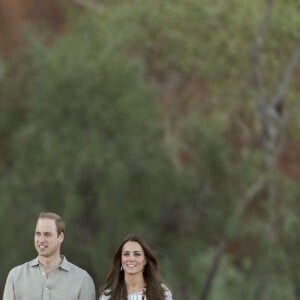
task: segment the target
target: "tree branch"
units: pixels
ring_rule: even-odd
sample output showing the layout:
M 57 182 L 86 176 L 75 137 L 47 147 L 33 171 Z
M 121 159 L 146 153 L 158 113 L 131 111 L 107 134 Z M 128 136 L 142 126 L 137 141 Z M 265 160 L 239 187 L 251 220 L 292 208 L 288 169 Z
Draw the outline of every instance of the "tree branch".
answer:
M 206 279 L 204 283 L 202 294 L 200 296 L 200 300 L 207 300 L 210 292 L 212 283 L 219 267 L 221 259 L 224 253 L 226 243 L 224 238 L 222 238 L 219 244 L 213 260 L 210 268 L 206 277 Z
M 272 107 L 277 108 L 281 106 L 285 94 L 292 74 L 298 62 L 299 57 L 300 43 L 300 33 L 296 41 L 296 44 L 292 54 L 290 60 L 285 69 L 282 76 L 281 82 L 278 88 L 276 93 L 272 99 L 271 103 Z
M 265 42 L 266 35 L 268 30 L 268 26 L 270 21 L 271 12 L 273 7 L 273 0 L 267 0 L 259 30 L 256 39 L 254 46 L 250 51 L 250 60 L 253 66 L 254 84 L 255 84 L 257 93 L 256 98 L 257 105 L 260 116 L 263 121 L 265 114 L 265 107 L 264 103 L 265 99 L 264 84 L 262 73 L 261 58 L 260 60 L 261 55 Z

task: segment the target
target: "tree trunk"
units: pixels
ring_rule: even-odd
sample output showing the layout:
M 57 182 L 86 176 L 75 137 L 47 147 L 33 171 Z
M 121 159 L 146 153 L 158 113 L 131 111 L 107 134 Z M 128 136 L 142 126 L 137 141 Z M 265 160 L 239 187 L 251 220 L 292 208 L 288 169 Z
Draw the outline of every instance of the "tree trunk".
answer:
M 221 259 L 224 253 L 225 245 L 226 244 L 224 238 L 222 238 L 220 242 L 216 252 L 209 271 L 206 277 L 201 295 L 200 296 L 200 300 L 208 300 L 212 285 L 220 265 Z

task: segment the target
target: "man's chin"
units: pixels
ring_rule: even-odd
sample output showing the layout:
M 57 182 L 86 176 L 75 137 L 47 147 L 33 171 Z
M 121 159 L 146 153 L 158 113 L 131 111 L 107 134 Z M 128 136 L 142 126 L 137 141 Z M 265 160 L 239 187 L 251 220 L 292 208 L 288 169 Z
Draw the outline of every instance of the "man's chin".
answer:
M 47 257 L 50 255 L 45 251 L 38 251 L 38 255 L 41 257 Z

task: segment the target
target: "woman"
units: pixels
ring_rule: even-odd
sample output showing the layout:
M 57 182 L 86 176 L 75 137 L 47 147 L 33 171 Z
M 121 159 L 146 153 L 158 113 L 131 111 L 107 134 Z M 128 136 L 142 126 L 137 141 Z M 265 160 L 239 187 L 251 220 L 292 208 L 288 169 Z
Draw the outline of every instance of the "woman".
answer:
M 161 282 L 157 267 L 158 262 L 156 256 L 147 244 L 139 237 L 135 235 L 130 235 L 125 238 L 115 253 L 110 270 L 108 274 L 103 288 L 102 288 L 99 300 L 172 300 L 172 296 L 170 290 Z

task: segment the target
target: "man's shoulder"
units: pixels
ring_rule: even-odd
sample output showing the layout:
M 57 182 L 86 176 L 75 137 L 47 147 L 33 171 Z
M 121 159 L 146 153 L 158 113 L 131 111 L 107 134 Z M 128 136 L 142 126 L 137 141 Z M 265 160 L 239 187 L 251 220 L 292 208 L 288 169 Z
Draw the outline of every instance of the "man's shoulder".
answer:
M 69 261 L 64 257 L 63 261 L 61 265 L 61 268 L 66 270 L 67 271 L 71 272 L 75 274 L 77 274 L 84 277 L 86 276 L 90 277 L 89 273 L 84 269 L 73 263 Z
M 10 271 L 9 273 L 12 274 L 19 274 L 25 271 L 30 269 L 30 268 L 36 264 L 36 259 L 32 259 L 34 260 L 24 262 L 24 263 L 13 267 Z

